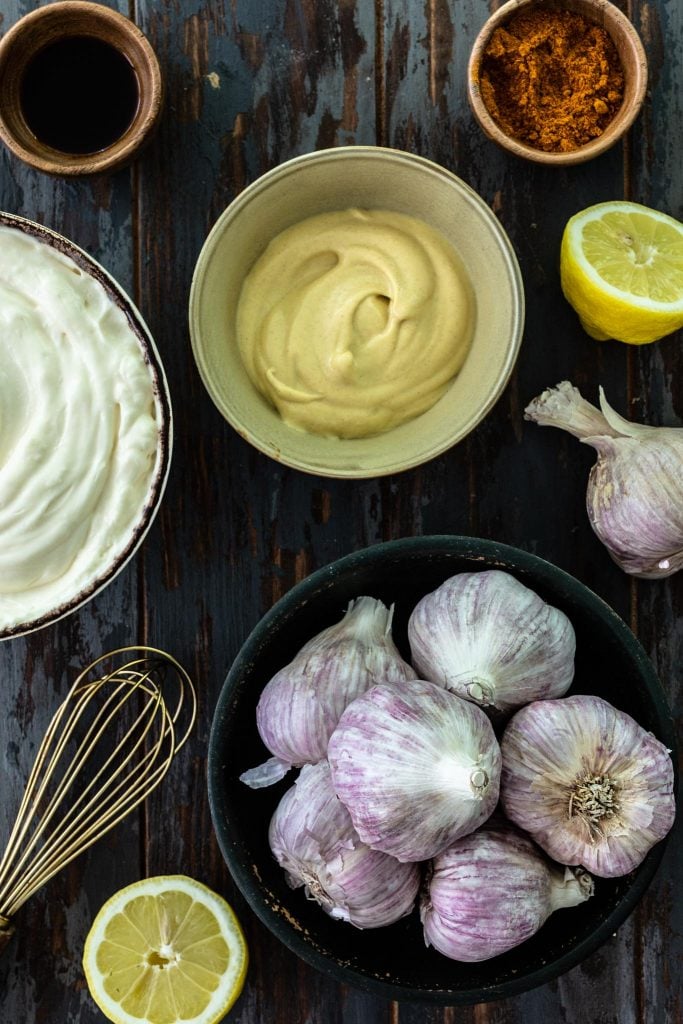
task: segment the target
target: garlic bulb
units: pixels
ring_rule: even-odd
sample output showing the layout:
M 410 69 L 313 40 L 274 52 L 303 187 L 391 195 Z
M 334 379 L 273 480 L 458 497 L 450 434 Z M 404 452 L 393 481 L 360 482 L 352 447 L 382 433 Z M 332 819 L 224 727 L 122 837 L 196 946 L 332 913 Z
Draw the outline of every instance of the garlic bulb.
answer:
M 562 696 L 570 686 L 574 673 L 575 635 L 571 624 L 563 612 L 547 604 L 535 593 L 505 571 L 491 570 L 455 575 L 419 602 L 409 619 L 408 632 L 414 666 L 421 677 L 442 685 L 464 699 L 505 713 L 538 699 Z
M 587 510 L 592 527 L 616 563 L 627 573 L 645 579 L 667 577 L 683 567 L 683 429 L 651 426 L 629 422 L 617 414 L 609 405 L 600 387 L 601 412 L 583 398 L 577 388 L 564 381 L 532 401 L 525 411 L 525 417 L 541 425 L 556 426 L 569 432 L 597 450 L 598 458 L 590 473 L 587 492 Z
M 370 597 L 360 597 L 350 603 L 342 621 L 326 629 L 306 643 L 291 663 L 277 673 L 264 688 L 257 706 L 257 726 L 264 744 L 275 756 L 261 765 L 242 774 L 240 779 L 253 788 L 270 785 L 283 777 L 291 767 L 320 761 L 326 756 L 328 740 L 346 706 L 376 682 L 392 682 L 416 678 L 416 673 L 401 657 L 391 637 L 393 609 Z
M 578 695 L 558 700 L 534 703 L 519 711 L 508 724 L 502 739 L 503 769 L 501 787 L 502 804 L 507 816 L 527 832 L 553 858 L 563 864 L 582 865 L 598 877 L 624 876 L 639 865 L 651 847 L 668 833 L 674 820 L 673 767 L 667 748 L 626 714 L 597 696 Z
M 308 897 L 316 900 L 331 917 L 349 922 L 360 928 L 373 928 L 390 924 L 412 911 L 420 882 L 418 865 L 399 863 L 385 854 L 372 850 L 359 840 L 348 813 L 333 790 L 328 762 L 323 761 L 315 765 L 304 766 L 295 784 L 282 798 L 270 822 L 269 841 L 274 855 L 287 874 L 288 881 L 292 888 L 303 886 Z
M 561 868 L 548 862 L 541 852 L 529 839 L 510 827 L 487 827 L 458 840 L 434 859 L 421 902 L 420 914 L 424 929 L 425 942 L 452 959 L 465 962 L 477 962 L 502 954 L 534 935 L 554 911 L 582 903 L 592 895 L 594 887 L 590 875 L 580 869 Z
M 434 856 L 459 837 L 476 829 L 492 813 L 498 798 L 501 754 L 488 717 L 477 708 L 431 682 L 411 681 L 390 686 L 378 684 L 347 707 L 329 741 L 328 753 L 335 790 L 349 811 L 359 837 L 370 846 L 405 862 L 426 860 Z

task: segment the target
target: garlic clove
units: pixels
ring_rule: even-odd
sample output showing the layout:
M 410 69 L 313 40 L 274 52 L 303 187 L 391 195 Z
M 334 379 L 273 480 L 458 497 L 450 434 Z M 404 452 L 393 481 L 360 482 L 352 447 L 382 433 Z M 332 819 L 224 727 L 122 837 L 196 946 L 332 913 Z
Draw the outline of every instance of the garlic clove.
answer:
M 296 782 L 282 798 L 271 820 L 269 831 L 269 842 L 275 858 L 286 871 L 288 883 L 292 888 L 304 887 L 307 897 L 316 900 L 332 918 L 348 922 L 360 928 L 374 928 L 391 924 L 412 911 L 420 883 L 420 872 L 417 865 L 399 863 L 385 854 L 372 850 L 360 841 L 347 811 L 334 792 L 328 763 L 324 761 L 316 765 L 304 765 Z
M 265 788 L 282 780 L 292 768 L 292 764 L 277 757 L 271 757 L 260 765 L 248 770 L 240 775 L 240 780 L 253 789 Z
M 614 438 L 592 438 L 587 441 L 598 451 L 598 461 L 591 471 L 587 493 L 587 508 L 590 522 L 597 536 L 605 545 L 614 561 L 627 573 L 642 578 L 659 578 L 671 575 L 683 566 L 683 482 L 680 478 L 683 471 L 683 445 L 680 452 L 661 444 L 659 438 L 645 442 L 629 437 Z
M 651 847 L 668 833 L 674 820 L 673 767 L 667 748 L 625 713 L 596 696 L 578 695 L 567 698 L 531 704 L 517 713 L 508 724 L 501 742 L 503 761 L 501 800 L 506 816 L 526 831 L 552 858 L 566 865 L 581 865 L 600 878 L 625 875 L 640 864 Z
M 537 932 L 554 911 L 582 903 L 594 893 L 593 881 L 586 872 L 552 865 L 530 839 L 510 826 L 487 826 L 458 840 L 433 860 L 421 900 L 420 913 L 426 943 L 452 959 L 463 962 L 479 962 L 501 954 L 525 941 Z
M 421 677 L 442 685 L 463 699 L 506 714 L 531 701 L 560 696 L 570 687 L 574 673 L 575 635 L 570 622 L 563 612 L 547 604 L 533 591 L 504 571 L 490 570 L 476 573 L 462 573 L 452 577 L 418 603 L 409 620 L 408 633 L 414 665 Z
M 457 838 L 477 828 L 493 812 L 499 794 L 500 752 L 489 720 L 481 710 L 432 683 L 417 680 L 391 685 L 376 685 L 348 706 L 330 739 L 328 750 L 334 788 L 349 812 L 355 828 L 363 842 L 406 863 L 430 859 Z
M 533 400 L 525 411 L 525 417 L 539 424 L 555 426 L 568 431 L 597 450 L 598 459 L 590 474 L 586 498 L 588 515 L 593 529 L 616 563 L 628 574 L 647 579 L 667 577 L 683 567 L 683 429 L 651 426 L 629 422 L 615 412 L 600 389 L 601 412 L 585 400 L 577 389 L 565 381 Z
M 265 686 L 257 706 L 257 725 L 262 741 L 275 757 L 242 774 L 239 779 L 253 788 L 269 785 L 283 777 L 291 767 L 320 761 L 326 756 L 328 740 L 346 706 L 355 698 L 377 682 L 392 682 L 416 678 L 416 673 L 402 658 L 391 637 L 393 610 L 374 598 L 364 596 L 351 601 L 342 620 L 309 640 L 290 663 L 278 672 Z

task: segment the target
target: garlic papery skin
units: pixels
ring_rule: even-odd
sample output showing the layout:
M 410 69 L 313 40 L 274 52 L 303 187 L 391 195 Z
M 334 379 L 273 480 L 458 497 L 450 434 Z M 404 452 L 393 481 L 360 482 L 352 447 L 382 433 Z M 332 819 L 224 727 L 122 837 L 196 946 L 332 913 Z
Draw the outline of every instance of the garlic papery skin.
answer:
M 669 833 L 675 814 L 673 765 L 668 749 L 629 716 L 597 696 L 577 695 L 554 701 L 537 702 L 519 711 L 508 724 L 502 739 L 503 766 L 500 797 L 507 817 L 527 832 L 554 859 L 563 864 L 580 865 L 601 878 L 625 875 L 640 864 L 651 847 Z
M 452 959 L 465 962 L 478 962 L 497 956 L 518 945 L 535 934 L 554 911 L 583 903 L 594 893 L 592 878 L 581 869 L 562 868 L 549 862 L 533 842 L 512 827 L 486 827 L 457 841 L 433 860 L 421 900 L 420 914 L 426 943 Z
M 413 663 L 420 677 L 439 684 L 466 700 L 507 713 L 535 700 L 561 696 L 569 689 L 574 673 L 575 633 L 569 620 L 563 612 L 547 604 L 534 592 L 508 573 L 497 570 L 454 575 L 418 603 L 409 620 L 408 631 Z
M 423 861 L 435 856 L 456 839 L 476 829 L 493 812 L 498 796 L 501 759 L 499 747 L 489 720 L 481 710 L 435 684 L 422 680 L 392 685 L 377 685 L 349 705 L 329 741 L 328 752 L 334 788 L 350 814 L 356 831 L 365 843 L 404 862 Z
M 598 452 L 598 459 L 590 472 L 586 500 L 589 519 L 597 536 L 607 548 L 614 561 L 628 574 L 645 579 L 663 578 L 683 568 L 683 428 L 655 427 L 629 422 L 617 414 L 609 405 L 600 387 L 600 403 L 602 412 L 587 402 L 569 382 L 564 381 L 532 401 L 525 411 L 525 417 L 539 424 L 555 426 L 568 431 Z
M 240 779 L 254 789 L 279 781 L 291 767 L 320 761 L 326 756 L 328 739 L 347 705 L 377 682 L 395 682 L 416 678 L 416 673 L 402 658 L 391 637 L 393 610 L 374 598 L 363 596 L 351 601 L 342 620 L 308 641 L 293 660 L 267 683 L 258 702 L 256 715 L 258 731 L 265 745 L 275 756 L 261 765 L 242 774 Z
M 328 763 L 323 761 L 318 764 L 304 766 L 295 784 L 282 798 L 271 820 L 269 831 L 269 842 L 274 856 L 287 873 L 287 881 L 293 889 L 304 885 L 307 897 L 315 899 L 332 918 L 346 921 L 360 928 L 373 928 L 388 925 L 408 914 L 413 908 L 420 884 L 420 870 L 416 864 L 401 864 L 385 854 L 372 850 L 360 841 L 347 811 L 334 792 Z

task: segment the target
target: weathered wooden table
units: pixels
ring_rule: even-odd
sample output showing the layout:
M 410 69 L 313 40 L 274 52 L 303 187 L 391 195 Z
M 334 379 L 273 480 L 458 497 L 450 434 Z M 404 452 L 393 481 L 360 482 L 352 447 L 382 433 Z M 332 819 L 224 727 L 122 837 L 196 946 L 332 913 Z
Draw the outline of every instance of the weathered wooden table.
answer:
M 0 208 L 38 220 L 65 234 L 100 260 L 132 295 L 152 329 L 169 377 L 175 409 L 176 441 L 170 480 L 159 516 L 138 556 L 103 594 L 59 624 L 0 646 L 0 842 L 7 835 L 39 738 L 76 671 L 105 650 L 142 641 L 169 649 L 190 669 L 199 687 L 201 710 L 195 735 L 159 791 L 141 811 L 54 881 L 18 915 L 17 934 L 0 962 L 0 1020 L 5 1024 L 88 1024 L 103 1019 L 88 995 L 80 965 L 84 937 L 100 904 L 121 885 L 155 873 L 188 873 L 227 895 L 245 924 L 252 956 L 246 990 L 229 1017 L 239 1024 L 516 1024 L 521 1021 L 660 1024 L 683 1021 L 683 864 L 674 834 L 656 881 L 634 915 L 593 958 L 550 985 L 506 1002 L 464 1009 L 436 1009 L 394 1004 L 338 985 L 296 959 L 254 918 L 233 886 L 212 834 L 204 778 L 212 710 L 228 667 L 249 630 L 278 597 L 313 569 L 369 543 L 412 534 L 455 533 L 493 538 L 533 551 L 571 572 L 605 599 L 637 630 L 679 715 L 683 636 L 683 573 L 665 582 L 632 582 L 618 570 L 591 532 L 583 505 L 591 454 L 566 435 L 523 423 L 522 407 L 544 388 L 568 377 L 594 401 L 601 382 L 618 411 L 655 424 L 680 424 L 683 413 L 681 336 L 640 349 L 590 340 L 561 296 L 558 273 L 559 240 L 567 217 L 590 203 L 626 196 L 682 217 L 681 100 L 683 93 L 683 6 L 674 0 L 621 3 L 641 33 L 651 63 L 647 106 L 626 143 L 593 162 L 562 172 L 518 162 L 487 142 L 473 122 L 465 98 L 466 61 L 473 38 L 489 12 L 485 0 L 152 0 L 118 6 L 137 20 L 157 50 L 168 90 L 160 133 L 133 168 L 112 175 L 72 181 L 47 178 L 0 152 Z M 521 263 L 527 296 L 527 326 L 517 369 L 496 409 L 464 443 L 420 469 L 392 478 L 355 483 L 309 477 L 280 466 L 249 447 L 221 420 L 200 383 L 189 345 L 186 310 L 193 265 L 207 232 L 223 208 L 248 182 L 279 162 L 317 147 L 379 142 L 428 156 L 456 172 L 485 197 L 509 233 Z M 2 0 L 3 30 L 36 4 Z

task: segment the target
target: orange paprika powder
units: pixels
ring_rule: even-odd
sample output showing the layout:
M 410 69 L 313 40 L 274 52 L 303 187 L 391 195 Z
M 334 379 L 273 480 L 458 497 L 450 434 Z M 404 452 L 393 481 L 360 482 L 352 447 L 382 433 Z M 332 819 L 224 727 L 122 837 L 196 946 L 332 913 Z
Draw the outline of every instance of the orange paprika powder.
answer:
M 485 51 L 481 66 L 480 85 L 482 98 L 491 115 L 505 133 L 535 148 L 550 152 L 571 152 L 601 135 L 621 106 L 624 93 L 624 75 L 616 48 L 607 31 L 578 13 L 540 7 L 514 16 L 503 26 L 495 30 Z

